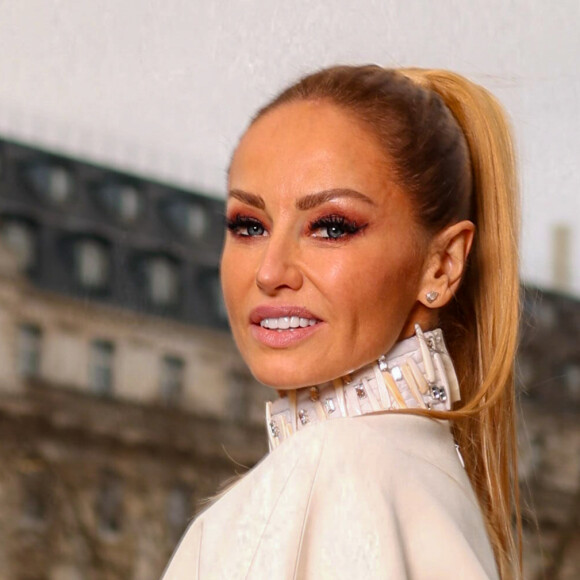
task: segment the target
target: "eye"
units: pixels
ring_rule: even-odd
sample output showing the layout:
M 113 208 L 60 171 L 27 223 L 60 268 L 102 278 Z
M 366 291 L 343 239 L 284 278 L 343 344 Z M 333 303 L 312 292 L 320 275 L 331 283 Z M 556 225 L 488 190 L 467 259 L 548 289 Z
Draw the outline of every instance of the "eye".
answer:
M 337 240 L 349 236 L 355 235 L 363 229 L 363 226 L 359 226 L 356 222 L 348 220 L 342 216 L 336 215 L 329 216 L 326 216 L 315 221 L 309 228 L 313 237 L 331 240 Z
M 345 233 L 345 229 L 341 226 L 336 225 L 332 225 L 327 227 L 326 228 L 326 234 L 328 234 L 324 237 L 335 239 L 342 237 Z
M 227 219 L 226 225 L 228 230 L 233 234 L 240 237 L 255 237 L 267 235 L 267 233 L 262 223 L 258 220 L 254 218 L 237 215 L 231 219 Z

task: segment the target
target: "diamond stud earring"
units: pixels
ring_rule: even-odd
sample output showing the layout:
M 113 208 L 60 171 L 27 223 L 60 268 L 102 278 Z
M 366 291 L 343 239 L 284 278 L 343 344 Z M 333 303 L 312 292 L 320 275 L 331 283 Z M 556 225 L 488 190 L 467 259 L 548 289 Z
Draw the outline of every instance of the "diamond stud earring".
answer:
M 430 303 L 430 304 L 436 301 L 439 295 L 439 293 L 435 291 L 428 291 L 425 296 L 428 303 Z

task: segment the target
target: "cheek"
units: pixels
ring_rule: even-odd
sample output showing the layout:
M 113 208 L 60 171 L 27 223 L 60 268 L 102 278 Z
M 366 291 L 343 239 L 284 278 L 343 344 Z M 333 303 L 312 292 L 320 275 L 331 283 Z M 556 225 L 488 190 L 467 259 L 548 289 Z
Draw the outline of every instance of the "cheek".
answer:
M 351 312 L 358 319 L 352 322 L 377 323 L 383 324 L 387 321 L 395 323 L 404 321 L 415 303 L 421 274 L 421 261 L 409 252 L 379 252 L 375 250 L 356 254 L 339 263 L 328 264 L 325 270 L 326 287 L 330 289 L 338 305 L 342 304 L 346 312 Z

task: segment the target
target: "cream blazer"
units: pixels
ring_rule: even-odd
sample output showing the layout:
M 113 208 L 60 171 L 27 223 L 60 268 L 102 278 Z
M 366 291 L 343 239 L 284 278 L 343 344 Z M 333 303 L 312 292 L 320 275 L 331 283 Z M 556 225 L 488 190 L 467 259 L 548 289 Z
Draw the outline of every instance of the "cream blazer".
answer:
M 190 525 L 164 573 L 163 580 L 188 580 L 377 579 L 460 580 L 497 579 L 498 574 L 478 503 L 458 456 L 447 423 L 422 417 L 385 412 L 355 417 L 345 417 L 309 425 L 283 442 L 266 456 L 222 497 L 207 509 Z

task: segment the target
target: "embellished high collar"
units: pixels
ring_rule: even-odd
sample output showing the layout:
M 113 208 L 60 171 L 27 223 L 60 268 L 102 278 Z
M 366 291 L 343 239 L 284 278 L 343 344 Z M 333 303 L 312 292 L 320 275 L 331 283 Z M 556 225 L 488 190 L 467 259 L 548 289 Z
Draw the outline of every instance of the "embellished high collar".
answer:
M 416 325 L 416 334 L 398 343 L 387 353 L 374 362 L 344 376 L 320 385 L 287 391 L 287 395 L 273 402 L 266 403 L 266 420 L 270 451 L 276 448 L 282 441 L 311 423 L 343 417 L 350 417 L 399 409 L 414 408 L 431 409 L 441 411 L 450 410 L 452 404 L 460 400 L 459 387 L 455 371 L 440 329 L 424 332 Z

